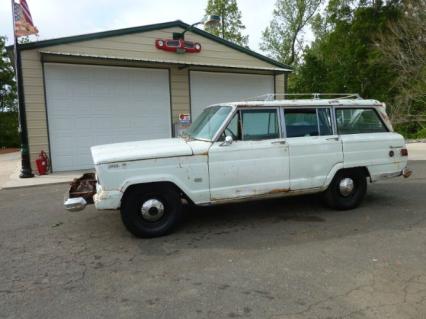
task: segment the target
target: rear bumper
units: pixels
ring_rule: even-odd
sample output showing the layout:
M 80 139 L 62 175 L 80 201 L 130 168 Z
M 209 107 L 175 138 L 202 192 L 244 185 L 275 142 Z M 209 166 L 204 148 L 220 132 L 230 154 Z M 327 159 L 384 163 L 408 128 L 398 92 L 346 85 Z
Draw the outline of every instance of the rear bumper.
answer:
M 407 167 L 406 167 L 401 171 L 401 175 L 406 178 L 410 177 L 412 174 L 413 173 L 411 169 Z
M 403 170 L 387 173 L 383 173 L 372 176 L 371 175 L 372 179 L 373 182 L 382 180 L 390 178 L 404 176 L 402 177 L 407 178 L 411 176 L 412 175 L 412 171 L 410 168 L 406 167 L 402 169 Z

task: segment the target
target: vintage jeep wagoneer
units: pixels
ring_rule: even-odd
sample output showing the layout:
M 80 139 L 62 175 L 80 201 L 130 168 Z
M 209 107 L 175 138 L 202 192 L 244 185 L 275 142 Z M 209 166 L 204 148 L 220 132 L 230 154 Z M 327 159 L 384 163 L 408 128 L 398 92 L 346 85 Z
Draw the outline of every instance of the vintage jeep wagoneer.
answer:
M 377 101 L 354 98 L 343 99 L 307 99 L 239 102 L 218 104 L 206 108 L 182 137 L 95 146 L 91 148 L 96 173 L 74 181 L 64 207 L 70 210 L 82 210 L 88 202 L 94 202 L 97 209 L 120 209 L 123 223 L 130 232 L 139 237 L 154 237 L 169 233 L 178 222 L 181 216 L 183 202 L 205 205 L 309 193 L 321 193 L 326 204 L 337 209 L 351 209 L 358 206 L 366 193 L 367 181 L 373 182 L 384 178 L 402 176 L 408 177 L 411 172 L 407 168 L 407 151 L 403 137 L 394 132 L 385 111 L 385 105 Z

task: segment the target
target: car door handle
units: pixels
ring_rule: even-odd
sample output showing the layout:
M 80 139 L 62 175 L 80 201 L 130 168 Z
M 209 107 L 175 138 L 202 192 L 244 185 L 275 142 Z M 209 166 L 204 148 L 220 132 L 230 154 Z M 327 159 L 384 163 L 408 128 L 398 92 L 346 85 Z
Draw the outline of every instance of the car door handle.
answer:
M 280 144 L 282 145 L 286 144 L 286 141 L 274 141 L 270 143 L 273 144 Z
M 331 141 L 335 140 L 333 141 L 339 141 L 339 137 L 331 137 L 333 138 L 327 138 L 326 140 Z

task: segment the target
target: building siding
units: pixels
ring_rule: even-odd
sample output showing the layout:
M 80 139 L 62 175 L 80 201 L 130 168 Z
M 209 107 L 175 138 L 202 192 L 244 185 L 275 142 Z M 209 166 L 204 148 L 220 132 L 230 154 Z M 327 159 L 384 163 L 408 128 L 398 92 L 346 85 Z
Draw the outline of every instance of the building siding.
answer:
M 133 34 L 117 36 L 106 38 L 54 46 L 43 48 L 42 51 L 48 51 L 90 55 L 101 56 L 108 56 L 126 59 L 141 59 L 163 61 L 169 61 L 185 63 L 195 63 L 209 65 L 219 65 L 233 67 L 258 67 L 273 68 L 273 65 L 244 53 L 235 50 L 224 45 L 190 32 L 185 33 L 185 39 L 201 43 L 202 49 L 200 53 L 184 54 L 173 54 L 156 48 L 154 43 L 156 39 L 172 38 L 172 32 L 182 32 L 183 29 L 176 27 L 159 30 Z
M 172 109 L 172 116 L 173 122 L 176 122 L 180 113 L 190 113 L 190 105 L 189 84 L 189 80 L 188 69 L 181 69 L 180 71 L 178 67 L 174 66 L 175 67 L 171 67 L 170 74 L 171 97 Z
M 285 81 L 284 74 L 280 74 L 275 76 L 275 93 L 278 94 L 284 94 L 285 92 Z M 277 98 L 279 99 L 283 97 L 278 96 Z
M 49 151 L 48 135 L 44 91 L 43 74 L 42 65 L 40 59 L 40 53 L 36 50 L 26 50 L 21 52 L 22 64 L 22 72 L 24 88 L 24 94 L 26 110 L 27 125 L 30 156 L 31 165 L 34 170 L 34 162 L 41 150 Z

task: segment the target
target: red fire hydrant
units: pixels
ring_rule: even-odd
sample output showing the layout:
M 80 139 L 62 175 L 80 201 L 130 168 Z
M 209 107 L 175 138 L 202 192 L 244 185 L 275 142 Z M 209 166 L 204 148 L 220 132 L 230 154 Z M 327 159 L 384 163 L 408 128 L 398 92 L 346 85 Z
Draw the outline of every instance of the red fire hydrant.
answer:
M 42 150 L 39 155 L 35 162 L 36 162 L 36 164 L 39 175 L 45 175 L 48 173 L 49 167 L 49 160 L 47 154 Z

